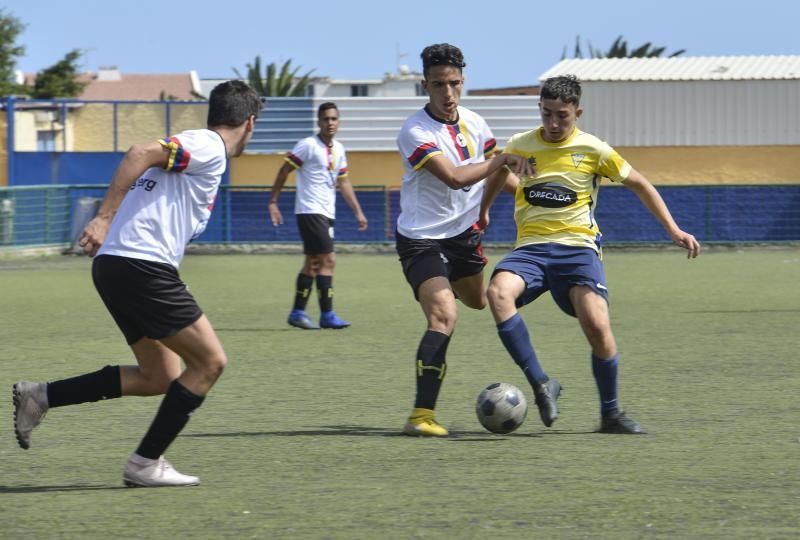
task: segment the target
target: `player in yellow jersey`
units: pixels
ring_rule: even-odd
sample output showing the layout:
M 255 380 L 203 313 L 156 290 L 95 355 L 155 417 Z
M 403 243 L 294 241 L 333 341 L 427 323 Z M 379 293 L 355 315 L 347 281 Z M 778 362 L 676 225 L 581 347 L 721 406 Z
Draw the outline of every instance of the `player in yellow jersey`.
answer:
M 679 228 L 658 192 L 644 176 L 633 168 L 608 144 L 576 127 L 576 122 L 583 112 L 580 106 L 581 85 L 573 75 L 548 78 L 540 90 L 541 127 L 512 137 L 503 151 L 530 159 L 536 170 L 535 176 L 522 176 L 515 196 L 515 217 L 517 236 L 514 250 L 496 266 L 487 291 L 488 300 L 502 342 L 531 384 L 542 421 L 548 428 L 558 417 L 557 399 L 561 391 L 560 382 L 547 376 L 539 363 L 524 322 L 517 310 L 548 290 L 562 311 L 577 318 L 591 348 L 592 367 L 601 401 L 600 433 L 643 433 L 641 426 L 620 411 L 617 394 L 618 351 L 611 328 L 608 307 L 608 293 L 602 261 L 601 234 L 594 217 L 600 180 L 605 177 L 632 190 L 664 228 L 674 243 L 687 250 L 689 259 L 700 253 L 700 245 L 694 236 Z M 479 227 L 484 228 L 489 224 L 488 210 L 505 181 L 508 171 L 501 169 L 488 179 L 480 213 Z

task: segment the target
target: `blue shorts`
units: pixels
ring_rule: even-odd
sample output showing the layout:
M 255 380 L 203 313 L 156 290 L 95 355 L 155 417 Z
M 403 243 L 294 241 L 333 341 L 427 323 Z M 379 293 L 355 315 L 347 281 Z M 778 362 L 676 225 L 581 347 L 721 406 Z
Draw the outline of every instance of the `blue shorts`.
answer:
M 589 286 L 608 302 L 608 293 L 603 265 L 598 254 L 594 249 L 569 246 L 552 243 L 527 245 L 516 249 L 501 260 L 494 269 L 493 275 L 503 271 L 511 272 L 521 277 L 526 285 L 526 289 L 516 300 L 516 306 L 521 307 L 533 301 L 545 292 L 549 290 L 553 298 L 562 311 L 572 316 L 576 316 L 569 295 L 570 288 L 577 285 Z

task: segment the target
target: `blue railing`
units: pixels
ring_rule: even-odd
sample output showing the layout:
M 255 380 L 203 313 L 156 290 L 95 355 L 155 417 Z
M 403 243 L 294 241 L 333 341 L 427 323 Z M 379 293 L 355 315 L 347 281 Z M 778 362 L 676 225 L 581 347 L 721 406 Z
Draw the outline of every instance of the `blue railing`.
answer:
M 800 241 L 800 185 L 716 186 L 660 186 L 659 190 L 679 225 L 705 243 L 775 243 Z M 0 187 L 0 246 L 22 246 L 67 244 L 75 240 L 76 219 L 84 219 L 86 198 L 102 198 L 106 187 L 95 185 Z M 285 219 L 284 226 L 273 227 L 268 218 L 269 186 L 236 186 L 222 185 L 209 226 L 197 243 L 293 243 L 301 241 L 293 218 L 294 192 L 286 188 L 280 199 L 280 207 Z M 660 243 L 670 241 L 662 228 L 630 190 L 618 187 L 605 187 L 600 190 L 600 199 L 596 216 L 606 244 Z M 360 203 L 369 221 L 369 228 L 361 233 L 351 211 L 340 196 L 337 202 L 336 241 L 347 243 L 393 243 L 395 222 L 399 211 L 400 194 L 396 188 L 374 186 L 356 188 Z M 492 209 L 492 223 L 484 238 L 487 243 L 512 243 L 517 231 L 513 221 L 513 198 L 503 192 Z

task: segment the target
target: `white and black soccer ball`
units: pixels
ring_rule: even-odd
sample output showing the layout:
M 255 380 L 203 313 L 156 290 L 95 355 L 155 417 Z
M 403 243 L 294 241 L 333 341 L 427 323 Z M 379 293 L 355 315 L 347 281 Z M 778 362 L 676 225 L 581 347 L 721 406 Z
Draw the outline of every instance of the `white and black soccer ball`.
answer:
M 481 391 L 476 401 L 476 412 L 479 422 L 490 432 L 501 434 L 511 433 L 522 425 L 527 413 L 527 402 L 523 393 L 519 388 L 508 383 L 499 382 L 491 384 Z

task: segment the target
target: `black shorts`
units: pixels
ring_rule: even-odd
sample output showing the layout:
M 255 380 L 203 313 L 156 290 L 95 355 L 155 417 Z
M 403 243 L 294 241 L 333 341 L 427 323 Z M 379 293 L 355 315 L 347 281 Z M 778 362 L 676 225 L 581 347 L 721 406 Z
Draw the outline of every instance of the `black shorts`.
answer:
M 410 239 L 396 232 L 396 249 L 400 259 L 405 277 L 414 291 L 415 298 L 418 298 L 418 288 L 425 281 L 431 278 L 439 276 L 445 277 L 451 282 L 481 273 L 488 262 L 482 251 L 481 235 L 477 227 L 473 226 L 457 236 L 444 239 Z
M 92 276 L 94 284 L 101 298 L 130 345 L 145 337 L 158 340 L 173 335 L 197 321 L 204 314 L 172 265 L 111 255 L 101 255 L 94 258 L 92 266 Z
M 303 241 L 304 253 L 315 255 L 332 253 L 334 250 L 334 220 L 320 214 L 296 214 L 296 220 L 300 235 Z

